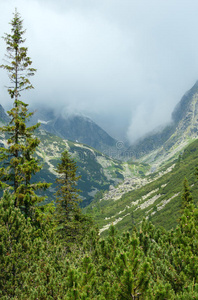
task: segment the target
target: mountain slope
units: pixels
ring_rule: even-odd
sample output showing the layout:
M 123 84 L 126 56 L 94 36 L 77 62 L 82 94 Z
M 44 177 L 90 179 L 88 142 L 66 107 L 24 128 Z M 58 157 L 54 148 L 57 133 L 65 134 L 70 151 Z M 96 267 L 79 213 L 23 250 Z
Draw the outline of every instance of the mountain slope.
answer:
M 181 199 L 182 195 L 184 178 L 187 176 L 195 204 L 198 204 L 198 183 L 197 176 L 195 175 L 198 164 L 198 140 L 196 140 L 187 147 L 182 155 L 174 164 L 170 164 L 165 168 L 159 172 L 148 176 L 143 181 L 138 183 L 132 182 L 125 182 L 125 189 L 128 184 L 128 192 L 126 192 L 119 198 L 119 185 L 117 188 L 117 195 L 115 190 L 113 197 L 112 194 L 106 193 L 101 200 L 93 202 L 91 205 L 86 208 L 86 211 L 92 214 L 99 226 L 101 232 L 105 232 L 113 222 L 119 231 L 131 230 L 135 224 L 135 226 L 139 226 L 143 218 L 145 217 L 151 220 L 155 225 L 165 227 L 166 229 L 170 229 L 175 226 L 180 214 Z M 123 183 L 120 188 L 124 189 Z
M 189 143 L 198 138 L 198 82 L 196 82 L 194 86 L 184 95 L 174 110 L 172 116 L 172 123 L 167 126 L 162 130 L 152 135 L 152 133 L 132 146 L 127 150 L 128 156 L 132 158 L 139 159 L 145 162 L 152 163 L 154 162 L 157 166 L 163 162 L 167 161 L 173 157 L 185 148 Z
M 116 145 L 117 141 L 114 139 L 106 132 L 93 121 L 89 118 L 81 115 L 75 115 L 67 116 L 61 113 L 57 114 L 52 109 L 46 108 L 38 108 L 35 113 L 30 123 L 40 122 L 42 128 L 49 132 L 54 134 L 64 139 L 67 139 L 72 141 L 81 143 L 86 144 L 96 149 L 109 155 L 114 154 L 116 149 Z

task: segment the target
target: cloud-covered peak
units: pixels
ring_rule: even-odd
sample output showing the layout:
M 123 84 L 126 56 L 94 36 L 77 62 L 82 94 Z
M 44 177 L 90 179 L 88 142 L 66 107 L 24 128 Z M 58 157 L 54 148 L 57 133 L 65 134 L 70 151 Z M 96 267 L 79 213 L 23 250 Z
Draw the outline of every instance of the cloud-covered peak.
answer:
M 93 117 L 112 135 L 119 138 L 128 132 L 128 137 L 132 141 L 158 125 L 169 120 L 174 107 L 186 90 L 197 80 L 198 58 L 197 50 L 198 42 L 195 33 L 198 27 L 197 11 L 198 5 L 196 1 L 145 0 L 141 1 L 105 0 L 82 1 L 78 0 L 67 1 L 21 0 L 12 0 L 6 1 L 0 0 L 0 7 L 2 14 L 0 21 L 1 35 L 10 30 L 9 22 L 16 6 L 24 21 L 24 26 L 27 30 L 26 35 L 27 39 L 26 44 L 29 48 L 29 54 L 33 61 L 33 66 L 38 70 L 32 81 L 36 89 L 25 95 L 24 100 L 29 103 L 50 105 L 55 109 L 65 107 L 69 113 L 81 113 Z M 10 100 L 4 87 L 8 82 L 6 73 L 0 70 L 0 86 L 1 90 L 0 103 L 8 105 Z M 5 43 L 1 39 L 0 44 L 2 59 L 6 48 Z

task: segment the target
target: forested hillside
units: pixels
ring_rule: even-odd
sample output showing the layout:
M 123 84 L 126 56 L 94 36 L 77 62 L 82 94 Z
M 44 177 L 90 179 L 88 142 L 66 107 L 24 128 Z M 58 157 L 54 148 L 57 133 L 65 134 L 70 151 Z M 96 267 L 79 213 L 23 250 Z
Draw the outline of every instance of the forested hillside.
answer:
M 79 179 L 76 162 L 68 152 L 67 147 L 63 148 L 55 168 L 54 180 L 56 184 L 55 201 L 45 204 L 45 196 L 50 186 L 49 182 L 39 180 L 38 173 L 42 173 L 43 167 L 38 159 L 37 151 L 43 142 L 35 134 L 40 124 L 28 126 L 28 121 L 32 114 L 28 109 L 28 105 L 20 99 L 24 90 L 29 90 L 33 88 L 29 78 L 37 71 L 32 67 L 32 62 L 27 53 L 28 49 L 24 45 L 24 34 L 23 23 L 19 14 L 16 9 L 11 23 L 11 33 L 4 36 L 7 47 L 7 64 L 0 66 L 8 72 L 10 83 L 8 90 L 13 106 L 8 113 L 10 121 L 0 128 L 1 132 L 7 139 L 6 143 L 0 146 L 0 187 L 3 194 L 0 200 L 0 299 L 41 299 L 45 300 L 54 299 L 96 299 L 100 300 L 109 299 L 137 299 L 141 300 L 160 299 L 198 299 L 198 210 L 195 205 L 197 201 L 195 193 L 191 194 L 191 187 L 197 183 L 195 177 L 190 175 L 196 172 L 197 142 L 191 145 L 172 169 L 172 173 L 168 173 L 160 178 L 160 194 L 172 182 L 176 192 L 181 193 L 181 197 L 177 201 L 177 224 L 169 231 L 154 225 L 143 217 L 138 224 L 134 224 L 134 219 L 131 220 L 132 227 L 130 232 L 122 233 L 111 225 L 106 238 L 100 236 L 97 226 L 90 216 L 83 214 L 79 206 L 80 198 L 77 185 Z M 188 176 L 190 187 L 187 179 L 181 177 Z

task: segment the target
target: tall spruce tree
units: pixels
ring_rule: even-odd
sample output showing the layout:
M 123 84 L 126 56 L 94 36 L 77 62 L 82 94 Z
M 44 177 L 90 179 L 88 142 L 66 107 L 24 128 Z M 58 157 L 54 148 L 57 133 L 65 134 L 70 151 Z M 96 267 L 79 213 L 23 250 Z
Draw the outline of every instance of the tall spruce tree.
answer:
M 35 191 L 39 189 L 46 189 L 49 185 L 45 183 L 32 183 L 31 179 L 33 175 L 41 169 L 34 155 L 36 149 L 39 144 L 39 139 L 34 136 L 34 132 L 38 128 L 40 124 L 27 127 L 26 123 L 33 114 L 28 112 L 28 105 L 19 99 L 22 91 L 32 89 L 34 88 L 29 79 L 37 70 L 31 67 L 32 62 L 30 58 L 27 54 L 28 48 L 23 46 L 25 41 L 24 37 L 23 22 L 16 9 L 11 24 L 11 34 L 5 34 L 4 39 L 7 45 L 6 64 L 1 65 L 0 67 L 6 70 L 11 84 L 8 88 L 8 92 L 13 102 L 13 108 L 7 113 L 10 117 L 10 121 L 8 125 L 0 128 L 1 131 L 4 132 L 7 137 L 7 148 L 0 148 L 0 159 L 1 163 L 0 176 L 0 187 L 3 189 L 9 187 L 13 189 L 15 197 L 15 207 L 19 207 L 25 212 L 26 216 L 30 216 L 31 212 L 30 211 L 34 204 L 44 199 L 36 195 Z
M 59 231 L 63 236 L 67 236 L 72 239 L 77 234 L 79 222 L 81 218 L 80 217 L 81 213 L 78 205 L 80 201 L 79 192 L 80 190 L 76 189 L 78 179 L 79 180 L 80 176 L 76 176 L 77 167 L 75 161 L 71 157 L 67 151 L 63 151 L 61 158 L 61 163 L 58 164 L 56 171 L 59 175 L 56 181 L 58 185 L 57 186 L 56 199 L 57 207 L 56 212 L 56 216 L 59 226 Z

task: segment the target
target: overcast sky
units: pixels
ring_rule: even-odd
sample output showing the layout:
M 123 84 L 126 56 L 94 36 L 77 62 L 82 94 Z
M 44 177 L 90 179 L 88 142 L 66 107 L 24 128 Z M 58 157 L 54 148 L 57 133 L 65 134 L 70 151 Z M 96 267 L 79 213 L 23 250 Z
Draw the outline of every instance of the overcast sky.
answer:
M 65 107 L 64 111 L 68 113 L 82 113 L 91 117 L 108 132 L 119 139 L 124 139 L 124 134 L 132 141 L 159 125 L 170 121 L 172 111 L 185 92 L 192 87 L 198 78 L 198 1 L 194 0 L 39 0 L 0 0 L 0 36 L 10 32 L 9 22 L 16 7 L 24 20 L 24 26 L 27 30 L 25 35 L 27 39 L 25 44 L 29 49 L 28 53 L 33 61 L 33 66 L 38 70 L 32 81 L 35 87 L 35 91 L 30 91 L 24 101 L 36 105 L 41 103 L 52 106 L 57 109 Z M 7 81 L 6 71 L 0 70 L 0 103 L 4 105 L 11 101 L 4 87 Z M 5 52 L 5 41 L 0 39 L 0 59 L 2 63 Z

